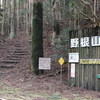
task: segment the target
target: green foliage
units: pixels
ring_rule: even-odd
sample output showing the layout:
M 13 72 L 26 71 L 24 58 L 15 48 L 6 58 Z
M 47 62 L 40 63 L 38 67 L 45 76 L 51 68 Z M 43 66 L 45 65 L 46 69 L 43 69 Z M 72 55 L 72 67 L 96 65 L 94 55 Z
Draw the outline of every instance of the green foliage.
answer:
M 68 53 L 67 55 L 68 51 L 68 39 L 69 35 L 68 35 L 70 28 L 71 27 L 66 28 L 62 31 L 64 32 L 60 34 L 58 39 L 57 37 L 55 40 L 55 44 L 54 51 L 56 51 L 56 54 L 54 54 L 51 56 L 53 60 L 57 61 L 60 57 L 63 57 L 66 62 L 67 62 L 67 57 Z
M 0 19 L 3 15 L 2 12 L 4 11 L 2 10 L 4 9 L 0 8 Z
M 20 16 L 23 16 L 24 17 L 27 12 L 28 14 L 29 10 L 26 8 L 24 8 L 20 10 Z
M 45 23 L 50 22 L 48 23 L 53 25 L 54 23 L 54 15 L 55 17 L 54 12 L 54 4 L 55 0 L 44 0 L 43 7 L 44 11 L 43 14 L 44 18 L 44 22 L 47 22 Z
M 43 10 L 42 7 L 42 3 L 38 2 L 36 3 L 34 3 L 33 6 L 33 25 L 32 40 L 32 56 L 31 54 L 32 58 L 32 68 L 34 72 L 36 75 L 41 74 L 43 74 L 43 70 L 39 71 L 38 68 L 39 57 L 43 57 L 43 12 L 42 14 Z
M 80 5 L 80 0 L 69 0 L 68 5 L 70 5 L 74 6 L 73 3 L 74 2 L 78 5 Z
M 23 3 L 29 1 L 27 0 L 19 0 L 19 2 Z
M 56 93 L 52 96 L 47 98 L 47 100 L 61 100 L 61 94 L 57 93 Z
M 52 55 L 53 60 L 58 60 L 60 56 L 61 57 L 63 57 L 67 62 L 67 58 L 66 60 L 68 53 L 67 55 L 68 49 L 68 45 L 67 47 L 68 43 L 68 33 L 71 28 L 72 30 L 75 24 L 76 26 L 75 21 L 73 21 L 74 18 L 78 19 L 79 16 L 78 15 L 76 11 L 75 10 L 75 6 L 73 5 L 73 1 L 74 2 L 78 5 L 80 9 L 84 9 L 82 8 L 83 6 L 84 5 L 80 4 L 80 0 L 66 0 L 66 3 L 65 0 L 57 0 L 56 1 L 60 6 L 61 7 L 56 6 L 56 8 L 55 8 L 53 3 L 55 0 L 44 0 L 44 7 L 43 5 L 44 9 L 44 14 L 43 12 L 44 16 L 44 20 L 47 24 L 48 21 L 50 25 L 51 24 L 54 25 L 54 31 L 58 32 L 59 34 L 60 30 L 59 28 L 57 31 L 57 27 L 60 25 L 57 26 L 57 22 L 54 22 L 55 17 L 54 14 L 54 9 L 57 9 L 59 10 L 59 13 L 61 13 L 61 21 L 64 21 L 62 22 L 66 21 L 67 17 L 71 22 L 71 23 L 69 22 L 68 24 L 70 27 L 64 29 L 63 31 L 64 32 L 60 34 L 59 37 L 54 40 L 55 48 L 54 46 L 54 51 L 56 51 L 56 54 Z M 65 1 L 65 5 L 64 3 Z
M 61 15 L 63 21 L 67 18 L 71 18 L 69 19 L 73 18 L 74 14 L 75 14 L 74 9 L 75 11 L 75 8 L 73 4 L 74 1 L 78 6 L 83 6 L 81 5 L 80 4 L 80 0 L 66 0 L 66 2 L 64 5 L 65 0 L 57 0 L 56 2 L 61 5 L 58 7 L 57 5 L 56 8 L 55 7 L 54 2 L 55 4 L 55 0 L 44 0 L 43 6 L 44 10 L 44 14 L 43 12 L 44 17 L 44 21 L 46 22 L 50 22 L 50 24 L 53 24 L 55 19 L 56 13 L 55 15 L 54 10 L 57 9 L 60 11 L 58 12 L 62 14 Z

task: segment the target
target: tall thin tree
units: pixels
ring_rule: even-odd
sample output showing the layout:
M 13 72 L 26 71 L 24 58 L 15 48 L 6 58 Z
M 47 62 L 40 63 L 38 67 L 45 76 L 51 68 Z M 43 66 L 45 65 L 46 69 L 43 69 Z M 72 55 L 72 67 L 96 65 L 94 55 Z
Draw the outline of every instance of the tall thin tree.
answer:
M 19 33 L 20 27 L 20 21 L 19 23 L 20 17 L 20 0 L 17 0 L 17 30 Z
M 2 30 L 1 28 L 2 32 L 1 30 L 2 35 L 4 35 L 4 31 L 5 23 L 5 10 L 6 0 L 3 0 L 2 3 L 2 7 L 4 11 L 3 11 L 2 24 Z
M 16 33 L 15 28 L 15 17 L 16 19 L 15 14 L 15 8 L 16 0 L 12 0 L 12 7 L 11 11 L 12 9 L 11 16 L 11 26 L 10 39 L 17 37 L 16 36 L 16 34 L 15 31 Z

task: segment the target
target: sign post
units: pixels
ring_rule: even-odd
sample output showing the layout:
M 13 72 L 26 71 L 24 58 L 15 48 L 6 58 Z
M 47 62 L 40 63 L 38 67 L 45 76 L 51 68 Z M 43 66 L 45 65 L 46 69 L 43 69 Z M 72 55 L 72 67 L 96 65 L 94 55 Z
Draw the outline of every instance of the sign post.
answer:
M 60 77 L 60 82 L 62 85 L 62 66 L 64 63 L 65 62 L 63 58 L 61 57 L 58 61 L 61 66 Z

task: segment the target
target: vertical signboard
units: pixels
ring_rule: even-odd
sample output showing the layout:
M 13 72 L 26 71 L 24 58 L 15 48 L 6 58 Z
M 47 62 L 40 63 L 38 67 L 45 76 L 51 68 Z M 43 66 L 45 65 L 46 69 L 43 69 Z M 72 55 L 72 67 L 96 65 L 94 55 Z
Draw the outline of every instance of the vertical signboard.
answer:
M 71 63 L 71 73 L 70 77 L 73 77 L 74 79 L 75 75 L 75 63 Z

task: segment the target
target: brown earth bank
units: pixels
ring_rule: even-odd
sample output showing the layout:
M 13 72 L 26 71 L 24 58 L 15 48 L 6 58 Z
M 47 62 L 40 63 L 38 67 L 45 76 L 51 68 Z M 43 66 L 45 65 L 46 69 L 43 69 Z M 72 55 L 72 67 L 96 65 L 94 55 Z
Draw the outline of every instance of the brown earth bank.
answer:
M 69 87 L 67 83 L 67 65 L 64 65 L 63 69 L 65 70 L 63 71 L 62 84 L 60 81 L 60 73 L 59 75 L 60 68 L 60 64 L 59 66 L 58 61 L 56 62 L 52 61 L 51 66 L 51 70 L 49 71 L 45 71 L 45 73 L 46 74 L 37 76 L 32 73 L 31 68 L 31 42 L 30 44 L 31 37 L 24 32 L 20 32 L 15 39 L 4 38 L 4 39 L 0 41 L 0 100 L 100 100 L 100 92 L 98 91 L 92 91 L 88 90 L 78 87 Z M 53 45 L 52 47 L 51 43 L 49 47 L 48 42 L 46 38 L 44 38 L 44 57 L 49 57 L 54 53 L 53 49 Z M 55 75 L 53 75 L 57 72 L 59 72 Z M 49 77 L 48 75 L 49 73 Z

